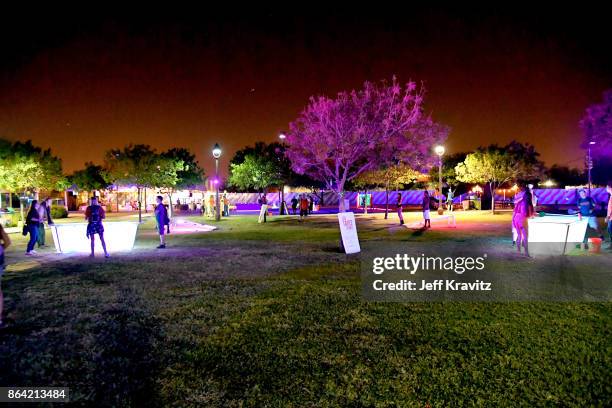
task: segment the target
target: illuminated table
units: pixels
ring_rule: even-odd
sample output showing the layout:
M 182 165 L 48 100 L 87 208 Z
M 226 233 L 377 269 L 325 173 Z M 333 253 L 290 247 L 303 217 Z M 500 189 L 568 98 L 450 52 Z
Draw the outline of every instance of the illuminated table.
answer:
M 530 252 L 552 255 L 562 255 L 566 253 L 568 245 L 579 244 L 584 242 L 588 223 L 588 219 L 584 217 L 580 220 L 578 216 L 570 215 L 553 215 L 546 214 L 545 216 L 528 219 L 528 239 Z
M 87 253 L 91 252 L 90 239 L 86 237 L 87 223 L 67 223 L 50 225 L 56 250 L 59 253 L 73 253 L 78 252 Z M 104 236 L 108 252 L 130 251 L 133 248 L 136 236 L 138 226 L 138 222 L 119 221 L 117 222 L 107 222 L 103 223 L 104 229 Z M 96 235 L 96 248 L 101 248 L 100 238 Z

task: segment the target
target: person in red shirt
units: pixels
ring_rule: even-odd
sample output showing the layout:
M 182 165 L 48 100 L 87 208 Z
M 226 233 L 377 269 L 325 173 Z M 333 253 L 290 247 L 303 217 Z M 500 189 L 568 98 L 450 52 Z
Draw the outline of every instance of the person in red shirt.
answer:
M 300 197 L 300 221 L 301 221 L 308 215 L 309 209 L 309 201 L 305 195 L 306 194 L 302 194 Z
M 91 205 L 86 208 L 85 217 L 88 223 L 86 236 L 91 239 L 91 252 L 90 257 L 94 257 L 95 238 L 95 234 L 98 234 L 105 254 L 106 259 L 110 257 L 109 253 L 107 252 L 106 245 L 104 238 L 104 229 L 102 221 L 105 217 L 105 212 L 102 206 L 98 205 L 98 199 L 94 196 L 91 200 Z

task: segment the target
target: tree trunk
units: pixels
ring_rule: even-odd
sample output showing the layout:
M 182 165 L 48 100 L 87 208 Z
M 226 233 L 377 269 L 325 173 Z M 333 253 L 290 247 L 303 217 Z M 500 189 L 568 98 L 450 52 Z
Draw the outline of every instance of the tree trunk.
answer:
M 383 218 L 388 219 L 389 201 L 389 184 L 388 181 L 385 185 L 386 198 L 385 217 Z
M 117 185 L 116 190 L 116 201 L 117 209 L 117 213 L 119 213 L 119 188 Z
M 13 192 L 9 192 L 9 200 L 7 208 L 11 207 L 10 208 L 12 209 L 13 208 L 12 193 Z
M 492 209 L 491 207 L 492 214 L 495 214 L 495 194 L 494 183 L 489 183 L 491 195 L 492 197 L 491 196 Z
M 168 213 L 169 218 L 172 218 L 172 207 L 173 209 L 172 200 L 172 192 L 169 191 L 167 195 L 168 195 L 169 199 L 169 215 Z M 163 203 L 162 204 L 163 206 Z
M 23 200 L 20 196 L 19 200 L 20 204 L 20 217 L 22 222 L 25 222 L 24 215 Z M 25 193 L 24 191 L 24 195 L 25 197 Z
M 281 185 L 279 193 L 279 198 L 280 202 L 279 206 L 279 215 L 285 215 L 284 200 L 284 185 Z
M 145 213 L 147 213 L 148 212 L 147 207 L 147 190 L 145 186 L 144 191 L 144 205 Z
M 339 198 L 339 212 L 344 212 L 348 209 L 345 208 L 344 197 L 344 192 L 342 191 L 338 191 L 337 194 Z
M 139 187 L 138 186 L 137 191 L 138 204 L 139 218 L 139 223 L 143 222 L 142 221 L 141 201 L 141 188 Z

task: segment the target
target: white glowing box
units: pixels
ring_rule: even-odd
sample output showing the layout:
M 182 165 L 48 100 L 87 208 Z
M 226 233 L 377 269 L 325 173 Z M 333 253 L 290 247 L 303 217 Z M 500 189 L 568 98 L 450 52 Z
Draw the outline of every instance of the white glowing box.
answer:
M 59 253 L 73 253 L 75 252 L 90 253 L 90 239 L 86 237 L 87 223 L 68 223 L 52 225 L 51 229 L 56 251 Z M 122 222 L 111 222 L 103 223 L 104 229 L 104 236 L 108 252 L 130 251 L 133 247 L 139 222 L 120 221 Z M 100 238 L 96 235 L 96 250 L 101 250 Z
M 571 244 L 582 243 L 585 237 L 588 223 L 587 217 L 580 220 L 578 216 L 568 215 L 544 215 L 546 216 L 532 218 L 528 220 L 528 239 L 530 248 L 541 249 L 545 252 L 552 254 L 558 253 L 563 254 L 569 249 Z

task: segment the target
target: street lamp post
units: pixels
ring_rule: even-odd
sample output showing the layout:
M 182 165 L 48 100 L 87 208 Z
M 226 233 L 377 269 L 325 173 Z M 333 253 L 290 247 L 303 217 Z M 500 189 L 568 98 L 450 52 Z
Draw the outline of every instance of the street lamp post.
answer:
M 439 201 L 438 214 L 442 215 L 444 211 L 442 205 L 442 157 L 445 153 L 445 149 L 443 145 L 439 145 L 435 147 L 435 153 L 438 155 L 439 159 Z
M 218 167 L 219 159 L 221 155 L 221 148 L 217 142 L 214 147 L 212 152 L 215 159 L 215 178 L 216 200 L 216 207 L 215 220 L 220 222 L 220 211 L 219 188 L 219 178 Z
M 286 210 L 284 203 L 284 185 L 281 185 L 280 188 L 280 195 L 279 193 L 280 198 L 280 202 L 279 215 L 285 215 L 285 208 Z M 286 134 L 282 131 L 278 136 L 281 141 L 281 144 L 283 148 L 283 157 L 284 159 L 284 154 Z M 279 171 L 281 170 L 283 169 L 279 169 Z
M 591 175 L 591 171 L 593 167 L 592 160 L 591 151 L 591 147 L 597 143 L 594 141 L 590 141 L 588 145 L 587 167 L 588 173 L 588 195 L 590 198 L 591 194 L 592 180 Z

